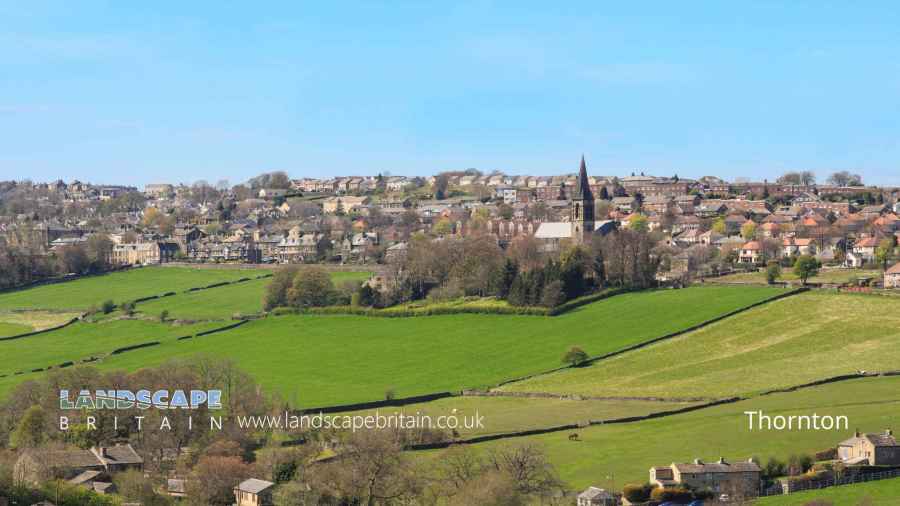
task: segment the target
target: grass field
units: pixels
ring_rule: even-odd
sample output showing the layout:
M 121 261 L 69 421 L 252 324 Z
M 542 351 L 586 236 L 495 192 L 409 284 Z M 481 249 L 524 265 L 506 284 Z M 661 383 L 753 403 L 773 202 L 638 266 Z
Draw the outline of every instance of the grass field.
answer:
M 358 316 L 294 315 L 262 319 L 223 333 L 126 353 L 104 361 L 101 367 L 133 370 L 163 362 L 172 357 L 200 353 L 230 357 L 267 387 L 282 394 L 300 408 L 379 400 L 392 388 L 399 397 L 482 386 L 560 366 L 562 354 L 572 345 L 580 345 L 591 355 L 600 355 L 682 329 L 783 292 L 779 289 L 764 287 L 732 287 L 718 286 L 624 294 L 588 305 L 557 317 L 546 317 L 468 314 L 409 318 L 377 318 Z
M 0 337 L 4 337 L 16 335 L 30 332 L 34 330 L 34 328 L 28 325 L 23 325 L 23 324 L 0 321 Z
M 205 286 L 216 282 L 236 280 L 243 277 L 256 277 L 268 272 L 262 270 L 218 269 L 200 269 L 168 267 L 145 267 L 136 269 L 41 286 L 0 294 L 0 310 L 23 309 L 85 310 L 106 300 L 112 300 L 117 303 L 143 297 L 161 294 L 172 291 L 180 292 L 189 288 Z
M 137 306 L 138 312 L 152 316 L 158 315 L 164 310 L 169 311 L 170 318 L 198 320 L 209 319 L 226 319 L 237 313 L 244 314 L 260 313 L 263 309 L 262 303 L 266 287 L 272 279 L 267 278 L 214 288 L 214 289 L 183 293 L 174 296 L 143 302 Z M 346 280 L 363 281 L 371 276 L 371 272 L 331 272 L 331 278 L 337 287 Z
M 463 437 L 503 433 L 583 423 L 593 420 L 605 420 L 644 415 L 688 407 L 692 403 L 684 403 L 632 400 L 578 400 L 555 398 L 532 398 L 463 396 L 442 399 L 426 403 L 413 404 L 398 408 L 386 408 L 350 413 L 368 415 L 377 412 L 383 415 L 399 412 L 405 415 L 428 415 L 435 421 L 437 417 L 454 414 L 458 417 L 472 417 L 477 414 L 484 417 L 484 427 L 470 430 L 461 427 L 458 431 Z
M 61 312 L 37 310 L 30 310 L 28 311 L 0 312 L 0 337 L 6 337 L 55 327 L 67 322 L 80 315 L 80 313 L 74 312 Z
M 851 269 L 822 269 L 817 276 L 810 278 L 807 282 L 814 283 L 844 283 L 853 282 L 862 277 L 880 278 L 883 272 L 879 270 Z M 755 272 L 733 274 L 716 278 L 710 278 L 706 279 L 706 283 L 725 283 L 732 282 L 755 283 L 766 283 L 766 277 L 765 272 L 761 271 Z M 792 268 L 783 268 L 779 281 L 800 282 L 799 277 L 794 274 Z
M 896 506 L 900 501 L 900 479 L 888 479 L 878 481 L 835 487 L 814 491 L 796 493 L 788 495 L 776 496 L 758 499 L 754 504 L 758 506 L 803 506 L 814 500 L 827 501 L 834 506 Z
M 691 333 L 586 367 L 568 370 L 505 386 L 502 390 L 583 394 L 600 396 L 721 397 L 801 384 L 828 377 L 860 371 L 900 370 L 900 300 L 885 297 L 817 292 L 807 292 L 759 307 Z
M 626 483 L 647 482 L 650 466 L 692 461 L 695 457 L 713 461 L 721 457 L 734 461 L 756 456 L 764 461 L 771 456 L 785 459 L 792 454 L 811 453 L 829 448 L 851 436 L 856 428 L 868 432 L 881 432 L 887 427 L 897 427 L 900 422 L 900 377 L 882 377 L 851 380 L 788 393 L 776 394 L 673 416 L 627 424 L 595 426 L 578 430 L 581 442 L 568 441 L 568 431 L 475 445 L 475 448 L 486 449 L 494 445 L 529 442 L 542 446 L 564 480 L 578 490 L 590 485 L 620 489 Z M 748 418 L 742 412 L 758 410 L 770 415 L 845 415 L 849 417 L 849 430 L 748 431 Z M 614 481 L 603 477 L 614 476 Z
M 146 342 L 172 340 L 179 337 L 222 326 L 223 324 L 172 325 L 140 320 L 112 320 L 101 323 L 79 322 L 55 331 L 28 337 L 0 342 L 0 356 L 5 357 L 0 363 L 0 374 L 7 374 L 58 365 L 68 361 L 76 361 L 95 356 L 106 354 L 117 348 Z

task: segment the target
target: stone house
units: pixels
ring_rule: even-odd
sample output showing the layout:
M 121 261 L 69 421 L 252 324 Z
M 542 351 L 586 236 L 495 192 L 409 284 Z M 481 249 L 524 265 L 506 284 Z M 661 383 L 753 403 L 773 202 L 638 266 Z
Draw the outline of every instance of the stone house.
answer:
M 252 478 L 242 482 L 234 488 L 235 502 L 235 506 L 268 506 L 273 504 L 272 495 L 275 484 L 271 482 L 258 479 Z
M 891 430 L 887 429 L 884 433 L 870 433 L 862 434 L 857 431 L 854 436 L 840 443 L 837 448 L 838 452 L 838 458 L 846 464 L 855 465 L 867 465 L 878 466 L 882 465 L 893 466 L 900 465 L 900 448 Z
M 591 486 L 583 492 L 578 495 L 576 505 L 579 506 L 616 506 L 617 502 L 616 498 L 614 495 L 603 489 Z
M 753 460 L 730 463 L 721 457 L 716 463 L 705 463 L 699 459 L 695 459 L 693 463 L 673 463 L 669 466 L 663 467 L 655 467 L 650 469 L 650 483 L 663 487 L 685 486 L 698 490 L 710 490 L 717 494 L 727 494 L 732 497 L 752 497 L 758 495 L 760 485 L 761 469 Z
M 93 447 L 88 450 L 77 449 L 61 450 L 28 449 L 21 453 L 14 467 L 14 475 L 17 480 L 33 484 L 37 484 L 51 477 L 59 477 L 68 480 L 89 477 L 80 481 L 93 483 L 100 473 L 112 474 L 130 469 L 142 470 L 144 461 L 129 444 L 109 447 Z M 98 474 L 83 474 L 88 471 L 98 472 Z

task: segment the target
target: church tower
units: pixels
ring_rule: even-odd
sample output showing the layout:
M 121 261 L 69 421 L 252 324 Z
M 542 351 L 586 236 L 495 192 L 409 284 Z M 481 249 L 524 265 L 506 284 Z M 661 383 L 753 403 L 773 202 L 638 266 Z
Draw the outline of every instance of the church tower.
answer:
M 593 234 L 595 226 L 594 217 L 594 198 L 589 184 L 584 156 L 582 155 L 577 183 L 572 192 L 571 236 L 574 241 L 579 244 L 585 243 L 589 243 Z

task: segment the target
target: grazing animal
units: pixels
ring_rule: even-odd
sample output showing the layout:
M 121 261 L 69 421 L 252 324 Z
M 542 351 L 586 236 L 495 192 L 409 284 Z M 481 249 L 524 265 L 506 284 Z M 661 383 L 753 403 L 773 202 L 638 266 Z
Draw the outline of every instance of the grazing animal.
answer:
M 577 433 L 573 433 L 568 436 L 569 441 L 578 441 L 579 439 L 579 434 Z

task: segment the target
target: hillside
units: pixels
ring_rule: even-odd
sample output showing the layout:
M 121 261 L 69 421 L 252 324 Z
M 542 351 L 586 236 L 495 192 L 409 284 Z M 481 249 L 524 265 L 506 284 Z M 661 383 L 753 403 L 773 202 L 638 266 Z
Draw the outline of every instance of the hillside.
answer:
M 340 404 L 383 399 L 389 389 L 399 397 L 491 385 L 516 377 L 559 367 L 563 352 L 573 345 L 579 345 L 592 355 L 604 354 L 687 328 L 720 315 L 784 292 L 774 288 L 699 287 L 681 290 L 665 290 L 624 294 L 585 306 L 557 317 L 482 315 L 471 314 L 407 318 L 303 315 L 274 317 L 254 321 L 233 330 L 187 341 L 165 342 L 159 346 L 130 352 L 103 361 L 99 367 L 133 370 L 163 362 L 172 357 L 201 353 L 230 357 L 262 383 L 303 407 Z
M 582 368 L 571 369 L 504 386 L 501 390 L 512 392 L 546 392 L 589 395 L 683 397 L 697 396 L 719 398 L 802 384 L 833 376 L 860 371 L 900 370 L 900 300 L 884 297 L 820 292 L 816 291 L 790 297 L 756 308 L 688 334 Z

